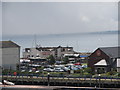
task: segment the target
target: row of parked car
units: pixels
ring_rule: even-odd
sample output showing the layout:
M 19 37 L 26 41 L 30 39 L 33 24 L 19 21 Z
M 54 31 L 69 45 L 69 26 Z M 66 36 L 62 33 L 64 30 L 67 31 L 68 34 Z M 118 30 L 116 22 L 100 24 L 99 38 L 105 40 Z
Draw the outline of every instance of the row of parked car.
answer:
M 65 72 L 71 70 L 77 70 L 88 67 L 85 65 L 80 66 L 82 65 L 66 65 L 68 66 L 61 65 L 57 65 L 55 66 L 50 66 L 43 69 L 43 71 L 54 72 Z
M 25 71 L 38 73 L 43 71 L 52 72 L 66 72 L 70 70 L 77 70 L 88 67 L 85 65 L 74 65 L 70 64 L 72 65 L 53 65 L 55 66 L 50 65 L 44 66 L 43 70 L 37 70 L 34 68 L 27 70 L 21 70 L 21 72 L 25 72 Z
M 52 68 L 54 69 L 50 68 L 44 68 L 43 71 L 54 72 L 60 72 L 69 71 L 61 68 Z

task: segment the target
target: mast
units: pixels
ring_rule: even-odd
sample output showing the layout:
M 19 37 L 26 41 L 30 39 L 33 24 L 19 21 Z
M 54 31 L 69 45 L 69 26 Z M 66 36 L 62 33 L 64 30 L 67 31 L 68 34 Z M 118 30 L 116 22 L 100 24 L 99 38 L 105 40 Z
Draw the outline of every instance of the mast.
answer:
M 36 34 L 34 35 L 34 39 L 35 49 L 37 47 L 37 43 L 35 42 L 37 42 L 36 38 Z
M 35 33 L 33 37 L 32 48 L 36 48 L 37 46 L 36 34 Z

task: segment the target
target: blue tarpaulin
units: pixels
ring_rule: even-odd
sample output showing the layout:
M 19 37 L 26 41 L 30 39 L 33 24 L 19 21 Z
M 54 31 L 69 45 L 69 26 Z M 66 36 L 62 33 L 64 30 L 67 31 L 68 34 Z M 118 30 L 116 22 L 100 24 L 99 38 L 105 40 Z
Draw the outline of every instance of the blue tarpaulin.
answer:
M 88 55 L 80 55 L 80 57 L 88 57 Z

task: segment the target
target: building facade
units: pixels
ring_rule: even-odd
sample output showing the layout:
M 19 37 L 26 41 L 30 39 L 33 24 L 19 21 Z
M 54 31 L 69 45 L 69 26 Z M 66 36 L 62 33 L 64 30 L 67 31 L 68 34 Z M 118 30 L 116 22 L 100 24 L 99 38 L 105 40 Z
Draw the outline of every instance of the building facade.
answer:
M 1 57 L 2 61 L 1 59 L 2 63 L 2 66 L 0 66 L 4 69 L 10 69 L 15 70 L 18 68 L 16 66 L 19 64 L 20 60 L 20 46 L 15 43 L 11 41 L 0 41 L 0 47 Z
M 61 56 L 62 58 L 64 54 L 73 54 L 74 52 L 73 47 L 63 47 L 60 46 L 56 47 L 41 47 L 37 48 L 39 47 L 33 48 L 25 48 L 25 50 L 23 52 L 23 58 L 27 58 L 34 57 L 46 58 L 50 56 L 51 55 L 55 56 L 53 57 L 57 59 L 61 59 Z
M 88 62 L 88 67 L 90 67 L 93 71 L 97 73 L 101 73 L 108 72 L 113 70 L 117 70 L 118 64 L 117 64 L 120 57 L 120 52 L 119 54 L 120 47 L 105 47 L 103 48 L 99 48 L 94 51 L 89 57 Z

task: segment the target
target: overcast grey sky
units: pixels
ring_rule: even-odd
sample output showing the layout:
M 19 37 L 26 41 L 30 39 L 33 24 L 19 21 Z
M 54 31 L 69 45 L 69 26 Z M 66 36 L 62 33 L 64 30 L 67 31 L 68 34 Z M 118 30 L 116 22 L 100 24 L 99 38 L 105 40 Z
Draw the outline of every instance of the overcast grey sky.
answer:
M 24 35 L 42 34 L 40 35 L 47 34 L 53 34 L 72 33 L 77 33 L 90 32 L 107 31 L 118 30 L 118 3 L 116 2 L 100 2 L 102 3 L 94 2 L 50 2 L 3 2 L 2 5 L 2 22 L 3 26 L 2 31 L 3 29 L 3 35 Z

